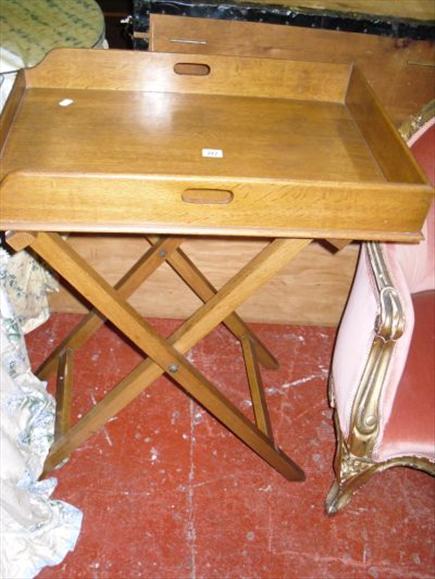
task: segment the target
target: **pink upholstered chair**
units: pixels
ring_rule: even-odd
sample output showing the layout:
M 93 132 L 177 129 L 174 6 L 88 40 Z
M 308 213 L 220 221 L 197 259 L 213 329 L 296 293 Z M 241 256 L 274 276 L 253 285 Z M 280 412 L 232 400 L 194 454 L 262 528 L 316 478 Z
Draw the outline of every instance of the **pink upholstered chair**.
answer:
M 336 479 L 326 499 L 327 513 L 333 514 L 348 503 L 354 491 L 370 478 L 374 473 L 395 466 L 411 466 L 435 475 L 435 273 L 434 269 L 435 227 L 435 207 L 433 203 L 423 230 L 425 240 L 417 245 L 368 243 L 362 246 L 357 272 L 347 306 L 339 330 L 334 353 L 330 383 L 330 403 L 334 407 L 338 442 L 335 463 Z M 435 103 L 431 103 L 420 118 L 422 126 L 408 139 L 408 143 L 430 180 L 434 184 L 435 156 Z

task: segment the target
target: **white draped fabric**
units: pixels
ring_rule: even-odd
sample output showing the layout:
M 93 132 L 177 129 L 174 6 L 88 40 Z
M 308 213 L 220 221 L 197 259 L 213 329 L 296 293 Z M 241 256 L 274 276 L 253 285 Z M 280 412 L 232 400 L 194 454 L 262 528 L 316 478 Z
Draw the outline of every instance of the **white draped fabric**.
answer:
M 25 579 L 35 577 L 44 566 L 58 564 L 75 545 L 81 528 L 82 514 L 78 509 L 64 502 L 49 498 L 57 484 L 55 478 L 39 481 L 44 461 L 53 440 L 55 407 L 55 400 L 46 392 L 46 385 L 32 374 L 24 340 L 24 335 L 48 319 L 47 292 L 56 290 L 56 283 L 50 274 L 25 252 L 21 252 L 11 257 L 5 249 L 0 248 L 0 394 L 0 452 L 1 470 L 0 493 L 0 577 L 6 579 Z M 0 104 L 2 108 L 13 84 L 14 72 L 23 66 L 20 58 L 0 48 Z

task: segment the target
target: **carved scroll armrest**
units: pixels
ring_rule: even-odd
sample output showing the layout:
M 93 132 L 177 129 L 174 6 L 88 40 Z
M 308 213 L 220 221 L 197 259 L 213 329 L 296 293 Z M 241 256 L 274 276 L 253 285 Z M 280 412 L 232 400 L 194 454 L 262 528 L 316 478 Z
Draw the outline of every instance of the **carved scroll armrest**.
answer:
M 370 264 L 378 295 L 379 309 L 374 328 L 375 335 L 357 391 L 352 410 L 350 430 L 348 445 L 350 451 L 353 455 L 369 460 L 378 434 L 380 421 L 379 406 L 381 395 L 396 342 L 403 334 L 405 323 L 404 311 L 398 291 L 394 286 L 386 264 L 381 245 L 374 242 L 369 242 L 367 248 Z
M 403 335 L 405 321 L 403 307 L 397 290 L 394 286 L 380 244 L 375 242 L 369 242 L 367 246 L 370 263 L 375 281 L 379 294 L 379 304 L 380 310 L 375 323 L 375 330 L 376 336 L 387 341 L 395 341 Z

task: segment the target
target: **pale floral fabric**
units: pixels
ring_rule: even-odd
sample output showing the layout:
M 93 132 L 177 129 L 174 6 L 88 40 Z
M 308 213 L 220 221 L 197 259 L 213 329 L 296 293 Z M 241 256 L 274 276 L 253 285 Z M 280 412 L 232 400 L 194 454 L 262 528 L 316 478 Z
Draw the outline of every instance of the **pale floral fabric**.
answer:
M 24 333 L 28 333 L 46 321 L 49 316 L 48 294 L 58 290 L 58 283 L 51 273 L 24 250 L 12 256 L 3 255 L 4 263 L 2 267 L 3 286 L 13 307 L 18 321 Z
M 38 481 L 46 457 L 53 439 L 55 407 L 55 401 L 46 391 L 46 384 L 37 379 L 32 373 L 20 324 L 8 299 L 8 293 L 3 285 L 8 276 L 5 272 L 5 255 L 2 250 L 0 270 L 0 320 L 1 361 L 0 372 L 1 379 L 0 402 L 1 498 L 0 502 L 1 540 L 0 577 L 7 579 L 24 579 L 35 577 L 44 566 L 60 563 L 68 551 L 74 548 L 81 527 L 82 513 L 65 502 L 49 499 L 56 486 L 56 478 Z
M 0 578 L 5 579 L 25 579 L 35 577 L 43 567 L 60 563 L 68 552 L 74 548 L 81 528 L 82 512 L 66 503 L 49 498 L 56 485 L 56 478 L 39 481 L 45 459 L 53 440 L 55 409 L 55 400 L 46 392 L 46 385 L 34 376 L 31 370 L 23 335 L 48 320 L 49 312 L 47 293 L 57 289 L 57 283 L 53 276 L 25 251 L 12 255 L 4 248 L 0 248 L 0 461 Z M 23 65 L 17 56 L 1 49 L 0 58 L 0 72 L 11 72 L 0 76 L 2 106 L 13 81 L 13 71 Z
M 60 563 L 68 551 L 74 548 L 81 526 L 82 515 L 79 510 L 61 501 L 50 499 L 57 480 L 53 478 L 38 482 L 46 457 L 53 440 L 55 409 L 55 400 L 46 392 L 46 384 L 36 378 L 31 370 L 20 321 L 9 299 L 9 295 L 19 296 L 16 301 L 22 305 L 25 301 L 17 277 L 8 271 L 9 257 L 4 250 L 0 250 L 0 330 L 1 358 L 0 375 L 1 379 L 0 400 L 1 421 L 0 426 L 1 480 L 1 497 L 0 504 L 1 530 L 0 577 L 10 579 L 22 579 L 34 577 L 44 566 Z M 24 322 L 34 326 L 34 321 L 24 314 Z M 37 293 L 42 295 L 44 288 L 42 283 Z

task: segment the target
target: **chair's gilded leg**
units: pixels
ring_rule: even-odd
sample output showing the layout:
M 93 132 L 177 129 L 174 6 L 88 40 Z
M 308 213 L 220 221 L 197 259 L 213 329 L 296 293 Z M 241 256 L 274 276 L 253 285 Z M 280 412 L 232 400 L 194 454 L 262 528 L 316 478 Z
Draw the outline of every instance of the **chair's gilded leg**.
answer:
M 31 248 L 69 282 L 123 333 L 156 362 L 163 371 L 167 371 L 178 383 L 256 453 L 289 480 L 304 480 L 303 471 L 281 451 L 277 450 L 268 438 L 255 426 L 228 400 L 173 346 L 154 331 L 127 302 L 123 301 L 112 287 L 100 276 L 55 233 L 40 233 L 32 236 Z M 229 315 L 253 291 L 267 281 L 306 245 L 311 241 L 279 239 L 272 242 L 185 323 L 185 336 L 189 334 L 195 343 Z M 180 341 L 181 350 L 189 349 L 182 337 Z
M 205 302 L 212 298 L 218 292 L 215 288 L 182 250 L 179 248 L 167 257 L 167 262 L 180 277 L 192 290 L 201 300 Z M 231 313 L 223 322 L 232 333 L 240 340 L 246 335 L 250 337 L 259 361 L 265 368 L 276 369 L 279 367 L 279 363 L 259 339 L 248 327 L 236 313 Z M 155 238 L 151 237 L 149 239 L 150 243 L 155 243 Z
M 136 262 L 116 284 L 115 287 L 121 297 L 127 298 L 141 285 L 146 278 L 150 276 L 181 243 L 184 239 L 175 237 L 158 239 L 153 247 L 149 248 L 147 252 Z M 36 373 L 40 379 L 47 380 L 52 373 L 56 372 L 59 359 L 63 352 L 66 348 L 75 350 L 82 346 L 95 332 L 105 321 L 105 317 L 100 314 L 95 310 L 91 310 L 77 325 L 71 332 L 37 369 Z
M 349 445 L 344 439 L 340 427 L 336 412 L 334 413 L 337 439 L 337 449 L 334 463 L 334 467 L 336 478 L 327 496 L 325 505 L 327 514 L 333 515 L 347 505 L 355 492 L 371 478 L 374 474 L 379 473 L 393 467 L 404 466 L 421 470 L 435 477 L 435 464 L 428 459 L 423 457 L 409 456 L 396 457 L 382 462 L 377 463 L 365 458 L 363 459 L 353 454 Z
M 377 470 L 377 465 L 371 462 L 352 455 L 343 437 L 335 411 L 335 421 L 337 441 L 337 448 L 334 463 L 334 467 L 336 479 L 332 485 L 326 499 L 326 511 L 329 516 L 337 513 L 341 509 L 348 504 L 354 492 L 369 479 Z

